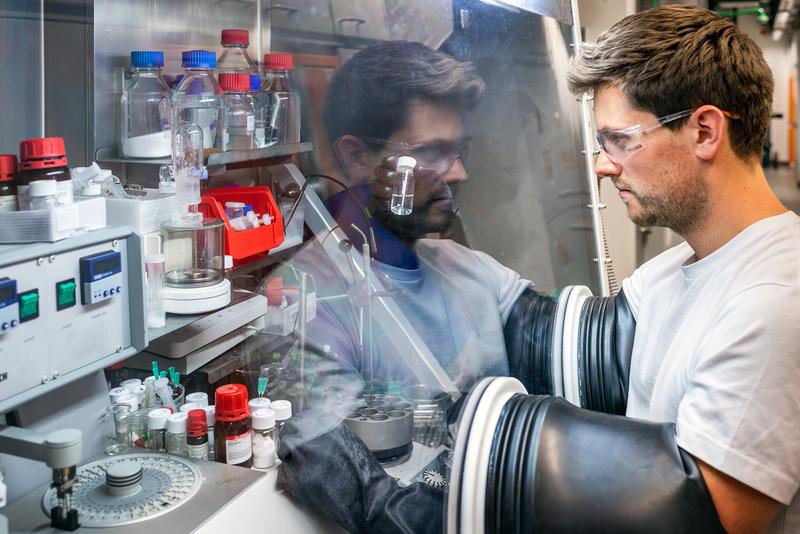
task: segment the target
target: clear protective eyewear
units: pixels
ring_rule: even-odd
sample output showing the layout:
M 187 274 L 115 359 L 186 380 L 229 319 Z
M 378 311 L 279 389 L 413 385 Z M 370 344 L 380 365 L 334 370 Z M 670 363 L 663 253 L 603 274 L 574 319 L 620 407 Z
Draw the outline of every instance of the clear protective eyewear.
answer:
M 445 175 L 459 158 L 465 164 L 469 154 L 471 139 L 467 138 L 457 142 L 440 140 L 423 143 L 412 144 L 362 136 L 361 139 L 367 143 L 385 147 L 397 152 L 397 156 L 406 155 L 414 157 L 420 167 L 433 171 L 440 175 Z
M 651 121 L 615 130 L 597 131 L 596 138 L 599 145 L 611 161 L 617 163 L 621 162 L 629 156 L 645 147 L 644 141 L 640 138 L 645 132 L 691 115 L 697 108 L 693 108 L 672 114 L 657 118 Z M 741 116 L 722 110 L 721 111 L 725 117 L 732 120 L 740 120 Z

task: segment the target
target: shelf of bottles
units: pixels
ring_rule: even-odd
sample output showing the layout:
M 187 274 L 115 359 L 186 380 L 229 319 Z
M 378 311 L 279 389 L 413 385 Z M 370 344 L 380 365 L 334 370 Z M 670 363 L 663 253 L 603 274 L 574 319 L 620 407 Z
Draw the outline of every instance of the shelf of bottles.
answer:
M 206 149 L 205 154 L 205 164 L 210 167 L 264 160 L 268 164 L 272 161 L 279 161 L 291 156 L 312 151 L 314 146 L 309 142 L 278 145 L 262 148 L 238 150 L 219 151 L 215 149 Z M 118 163 L 167 165 L 172 163 L 172 158 L 126 158 L 118 156 L 115 146 L 98 149 L 95 160 L 101 163 Z

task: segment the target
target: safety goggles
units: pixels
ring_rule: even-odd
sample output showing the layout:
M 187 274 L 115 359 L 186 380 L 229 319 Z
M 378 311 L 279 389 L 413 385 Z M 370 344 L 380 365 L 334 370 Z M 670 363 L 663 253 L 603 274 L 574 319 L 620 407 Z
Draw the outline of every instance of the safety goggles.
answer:
M 469 154 L 471 142 L 469 138 L 456 142 L 438 140 L 424 143 L 412 144 L 369 137 L 360 137 L 368 144 L 384 147 L 397 152 L 397 155 L 409 155 L 415 158 L 419 166 L 442 175 L 447 173 L 458 159 L 465 163 Z
M 644 133 L 674 121 L 690 116 L 697 108 L 693 108 L 679 112 L 654 119 L 654 120 L 620 129 L 598 131 L 596 137 L 599 145 L 613 163 L 620 163 L 632 154 L 640 150 L 646 146 L 642 138 Z M 732 120 L 740 119 L 740 115 L 721 110 L 725 117 Z

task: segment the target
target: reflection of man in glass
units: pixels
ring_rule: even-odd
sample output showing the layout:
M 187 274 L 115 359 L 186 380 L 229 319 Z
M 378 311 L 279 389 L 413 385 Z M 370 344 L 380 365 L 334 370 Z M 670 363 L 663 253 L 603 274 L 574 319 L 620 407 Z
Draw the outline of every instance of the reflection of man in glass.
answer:
M 333 78 L 323 115 L 341 178 L 371 214 L 374 232 L 373 271 L 388 288 L 401 312 L 459 389 L 466 392 L 475 380 L 485 375 L 505 375 L 509 373 L 503 328 L 514 305 L 531 283 L 485 254 L 471 250 L 448 239 L 428 239 L 447 235 L 456 219 L 455 188 L 468 179 L 463 160 L 467 152 L 466 116 L 480 101 L 486 86 L 471 65 L 417 43 L 397 42 L 374 45 L 356 54 Z M 345 300 L 321 301 L 316 320 L 309 326 L 309 337 L 319 344 L 330 344 L 334 352 L 364 374 L 366 365 L 352 303 Z M 375 381 L 398 382 L 402 388 L 414 384 L 402 362 L 409 357 L 387 340 L 385 330 L 395 325 L 374 324 Z M 389 209 L 397 156 L 412 156 L 417 162 L 412 214 L 396 215 Z M 328 206 L 337 223 L 359 251 L 363 240 L 352 224 L 370 235 L 360 207 L 346 191 L 330 196 Z M 295 267 L 313 274 L 320 295 L 345 293 L 350 289 L 325 267 L 329 260 L 308 250 L 294 258 Z

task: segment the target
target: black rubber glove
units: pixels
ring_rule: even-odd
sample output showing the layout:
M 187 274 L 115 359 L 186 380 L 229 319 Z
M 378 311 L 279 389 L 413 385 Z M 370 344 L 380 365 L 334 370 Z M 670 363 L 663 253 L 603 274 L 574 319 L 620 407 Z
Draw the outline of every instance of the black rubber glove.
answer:
M 350 532 L 377 534 L 416 533 L 442 533 L 446 501 L 444 492 L 417 483 L 403 489 L 386 473 L 358 437 L 343 424 L 329 419 L 325 422 L 307 411 L 289 420 L 281 432 L 279 455 L 282 462 L 279 473 L 279 483 L 297 500 L 326 517 L 335 521 Z

